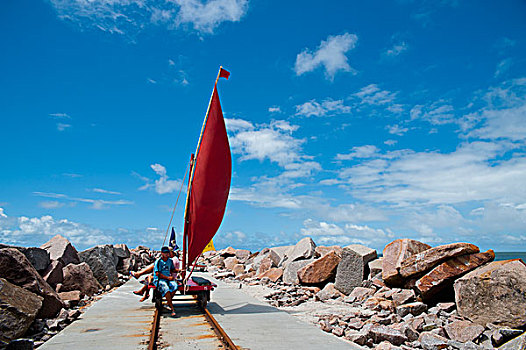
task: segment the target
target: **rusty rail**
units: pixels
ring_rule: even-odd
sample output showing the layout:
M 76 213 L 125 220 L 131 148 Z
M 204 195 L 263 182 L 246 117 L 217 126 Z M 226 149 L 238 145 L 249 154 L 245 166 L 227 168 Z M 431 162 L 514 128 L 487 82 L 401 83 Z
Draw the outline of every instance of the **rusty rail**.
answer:
M 219 324 L 215 318 L 210 313 L 206 308 L 202 308 L 202 309 L 207 320 L 212 326 L 214 331 L 226 349 L 234 350 L 238 350 L 238 347 L 236 346 L 228 335 Z
M 231 350 L 237 350 L 241 349 L 236 346 L 228 335 L 208 310 L 204 307 L 205 308 L 199 308 L 202 310 L 206 320 L 211 326 L 214 332 L 223 345 L 224 349 Z M 161 313 L 156 307 L 155 309 L 148 346 L 148 350 L 157 350 L 157 342 L 159 331 L 160 325 Z
M 149 350 L 157 350 L 157 341 L 159 330 L 160 318 L 160 314 L 159 309 L 155 308 L 154 316 L 153 318 L 152 327 L 149 340 L 148 349 Z

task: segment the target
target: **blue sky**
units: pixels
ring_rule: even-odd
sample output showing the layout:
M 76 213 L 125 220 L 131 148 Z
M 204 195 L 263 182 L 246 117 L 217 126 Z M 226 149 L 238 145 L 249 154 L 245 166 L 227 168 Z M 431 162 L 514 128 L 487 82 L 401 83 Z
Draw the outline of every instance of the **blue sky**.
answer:
M 40 245 L 57 233 L 67 236 L 80 249 L 103 243 L 145 244 L 155 248 L 161 244 L 190 154 L 194 151 L 218 67 L 222 64 L 232 75 L 218 84 L 233 154 L 233 179 L 227 213 L 215 240 L 218 249 L 230 245 L 255 250 L 274 245 L 291 244 L 308 235 L 321 245 L 361 243 L 380 250 L 395 238 L 415 238 L 433 245 L 466 240 L 485 249 L 526 251 L 526 4 L 522 1 L 330 1 L 274 2 L 254 0 L 47 0 L 4 0 L 0 5 L 0 105 L 2 156 L 0 175 L 0 241 L 7 244 Z M 175 228 L 181 232 L 184 192 L 175 215 Z

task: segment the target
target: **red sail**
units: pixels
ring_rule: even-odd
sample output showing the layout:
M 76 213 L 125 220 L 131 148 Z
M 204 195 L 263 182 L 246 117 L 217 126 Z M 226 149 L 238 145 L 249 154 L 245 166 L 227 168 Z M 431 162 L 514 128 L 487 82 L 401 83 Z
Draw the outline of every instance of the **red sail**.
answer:
M 200 254 L 213 237 L 221 224 L 229 193 L 231 178 L 231 156 L 229 144 L 218 94 L 215 86 L 209 108 L 207 121 L 203 133 L 199 150 L 195 162 L 195 167 L 190 196 L 189 207 L 188 254 L 188 263 L 192 263 Z

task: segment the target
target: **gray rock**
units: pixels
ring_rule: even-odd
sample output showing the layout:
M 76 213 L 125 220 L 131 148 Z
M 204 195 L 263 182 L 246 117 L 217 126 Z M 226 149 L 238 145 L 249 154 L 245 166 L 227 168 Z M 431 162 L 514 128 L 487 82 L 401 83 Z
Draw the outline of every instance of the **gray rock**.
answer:
M 420 342 L 422 347 L 426 350 L 436 350 L 443 349 L 447 348 L 448 344 L 448 339 L 430 332 L 424 332 L 420 334 L 419 341 Z
M 344 248 L 342 252 L 342 258 L 337 268 L 335 281 L 335 285 L 338 290 L 347 295 L 356 287 L 361 286 L 362 282 L 367 276 L 369 273 L 368 263 L 377 257 L 376 250 L 367 247 L 362 245 L 351 245 Z
M 416 296 L 413 290 L 407 289 L 403 289 L 398 292 L 392 295 L 393 302 L 395 303 L 395 307 L 406 303 L 411 300 L 415 299 Z
M 445 330 L 450 339 L 455 340 L 461 342 L 466 342 L 475 340 L 478 337 L 484 332 L 484 327 L 473 323 L 469 321 L 465 321 L 457 320 L 446 325 Z
M 455 298 L 458 314 L 476 323 L 484 325 L 490 323 L 501 326 L 516 328 L 526 326 L 526 307 L 517 308 L 517 305 L 526 305 L 526 265 L 521 259 L 515 260 L 495 261 L 474 270 L 454 282 Z
M 512 340 L 507 342 L 498 348 L 498 349 L 503 350 L 522 350 L 526 349 L 526 333 L 523 333 L 522 335 Z
M 33 350 L 34 348 L 34 343 L 32 339 L 22 338 L 11 341 L 8 345 L 7 344 L 6 350 Z
M 294 261 L 299 260 L 309 259 L 313 257 L 315 251 L 316 245 L 313 240 L 309 237 L 305 237 L 298 242 L 287 256 L 287 265 Z
M 323 289 L 316 294 L 316 296 L 319 300 L 324 301 L 331 299 L 335 299 L 339 297 L 343 297 L 344 296 L 340 291 L 336 289 L 333 283 L 328 283 Z
M 41 318 L 54 317 L 63 306 L 63 304 L 58 295 L 46 281 L 41 276 L 25 256 L 18 250 L 11 248 L 0 249 L 0 266 L 3 278 L 10 282 L 31 292 L 43 297 L 43 301 L 37 317 Z
M 38 312 L 42 305 L 43 298 L 9 282 L 5 278 L 0 278 L 0 341 L 8 342 L 24 335 L 34 320 Z
M 387 341 L 395 345 L 399 345 L 407 341 L 407 337 L 398 330 L 387 326 L 381 325 L 374 325 L 369 329 L 368 336 L 370 338 L 376 343 L 379 343 L 383 341 Z
M 49 254 L 46 250 L 40 248 L 32 247 L 24 247 L 12 246 L 0 244 L 0 248 L 14 248 L 18 250 L 23 253 L 37 271 L 41 272 L 40 273 L 46 269 L 50 263 L 50 259 Z
M 119 284 L 118 273 L 116 267 L 118 259 L 114 254 L 114 248 L 110 245 L 99 245 L 81 252 L 79 255 L 81 261 L 88 264 L 93 274 L 100 284 L 104 286 L 109 285 L 113 287 Z
M 290 284 L 299 284 L 298 271 L 302 268 L 315 260 L 316 259 L 311 259 L 307 260 L 300 260 L 291 262 L 287 264 L 283 272 L 283 274 L 282 278 L 283 282 Z
M 230 257 L 226 257 L 224 260 L 224 265 L 226 269 L 232 270 L 235 265 L 239 264 L 239 260 L 235 257 L 234 256 Z
M 402 305 L 396 307 L 396 313 L 402 317 L 406 316 L 408 314 L 412 314 L 413 316 L 417 316 L 421 314 L 426 311 L 427 311 L 427 305 L 421 302 L 415 302 L 411 303 Z
M 236 249 L 235 255 L 237 259 L 241 262 L 244 262 L 250 257 L 251 253 L 249 250 L 243 249 Z
M 115 244 L 117 245 L 113 245 L 114 251 L 114 255 L 118 258 L 124 259 L 130 257 L 131 253 L 129 249 L 126 244 Z
M 382 270 L 383 258 L 379 258 L 373 260 L 368 263 L 368 267 L 370 272 L 369 275 L 369 277 L 373 277 L 377 275 L 382 273 Z
M 65 266 L 69 264 L 69 263 L 78 264 L 80 261 L 77 250 L 73 246 L 66 238 L 60 235 L 55 235 L 52 239 L 41 246 L 40 248 L 45 249 L 49 254 L 51 260 L 59 260 Z
M 359 302 L 364 300 L 371 296 L 375 293 L 375 289 L 371 288 L 360 287 L 356 287 L 348 296 L 344 298 L 344 301 L 350 303 L 355 302 Z

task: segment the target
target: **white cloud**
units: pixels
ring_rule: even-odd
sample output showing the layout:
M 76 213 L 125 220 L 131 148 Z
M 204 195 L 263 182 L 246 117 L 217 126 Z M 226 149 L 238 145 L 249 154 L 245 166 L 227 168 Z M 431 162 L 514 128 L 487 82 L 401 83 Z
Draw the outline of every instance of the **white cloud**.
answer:
M 67 115 L 69 114 L 63 113 L 51 113 L 53 114 L 48 114 L 52 117 L 58 119 L 71 119 L 71 116 Z
M 320 103 L 314 100 L 312 100 L 296 106 L 296 116 L 304 116 L 308 117 L 313 116 L 319 117 L 336 115 L 337 114 L 350 113 L 351 109 L 350 107 L 345 105 L 343 100 L 338 100 L 326 99 Z
M 3 213 L 3 209 L 0 207 L 0 241 L 7 244 L 26 246 L 39 246 L 46 242 L 52 237 L 59 234 L 69 239 L 72 243 L 79 251 L 98 244 L 107 244 L 124 243 L 131 247 L 133 247 L 139 244 L 153 247 L 157 247 L 159 243 L 164 237 L 164 232 L 158 229 L 150 230 L 146 234 L 144 229 L 135 230 L 131 230 L 120 228 L 113 230 L 106 230 L 97 228 L 84 224 L 65 219 L 57 219 L 50 215 L 46 215 L 39 217 L 28 217 L 24 216 L 16 217 L 8 216 Z
M 65 131 L 67 129 L 72 127 L 72 125 L 70 124 L 61 123 L 57 123 L 57 130 L 60 131 Z
M 453 106 L 442 100 L 440 100 L 428 105 L 417 105 L 412 108 L 410 112 L 411 120 L 421 119 L 427 121 L 433 125 L 442 125 L 456 122 L 454 112 Z
M 85 198 L 77 197 L 72 197 L 64 194 L 54 193 L 40 192 L 36 191 L 38 192 L 33 192 L 34 195 L 42 197 L 60 199 L 68 201 L 77 202 L 88 203 L 92 205 L 91 208 L 99 210 L 104 209 L 108 206 L 114 206 L 130 205 L 135 204 L 131 201 L 125 200 L 118 200 L 110 201 L 98 199 Z
M 183 24 L 187 23 L 193 25 L 194 29 L 201 32 L 212 33 L 214 29 L 224 22 L 239 22 L 248 9 L 248 0 L 211 0 L 203 3 L 199 0 L 174 0 L 174 2 L 180 6 L 176 19 L 176 24 Z
M 358 37 L 354 34 L 346 33 L 342 35 L 330 36 L 320 44 L 316 51 L 312 52 L 310 50 L 306 49 L 297 55 L 294 69 L 297 75 L 301 75 L 305 73 L 310 72 L 321 66 L 325 67 L 325 74 L 328 79 L 333 80 L 338 71 L 350 72 L 354 72 L 354 71 L 349 64 L 346 55 L 346 53 L 354 48 L 358 39 Z
M 321 222 L 310 219 L 308 219 L 303 222 L 304 227 L 300 230 L 302 235 L 307 236 L 316 236 L 315 240 L 318 244 L 329 245 L 337 244 L 341 245 L 358 244 L 377 247 L 379 246 L 383 246 L 394 238 L 394 234 L 390 230 L 378 229 L 373 228 L 366 225 L 346 224 L 342 227 L 333 223 Z
M 147 82 L 151 84 L 157 84 L 157 81 L 153 79 L 149 78 L 147 78 Z
M 93 188 L 92 191 L 98 193 L 110 194 L 117 195 L 121 195 L 122 193 L 114 191 L 107 190 L 99 188 Z
M 357 158 L 372 158 L 370 157 L 376 156 L 379 151 L 379 150 L 376 146 L 372 145 L 365 145 L 363 146 L 357 146 L 352 148 L 350 153 L 346 154 L 337 154 L 336 156 L 336 160 L 349 160 Z
M 396 124 L 394 125 L 389 125 L 385 128 L 387 128 L 389 133 L 392 134 L 400 136 L 403 136 L 409 129 L 405 127 L 401 127 L 400 125 Z
M 269 107 L 268 110 L 270 113 L 282 113 L 281 108 L 278 106 L 272 106 L 274 107 Z
M 398 56 L 404 52 L 408 50 L 408 46 L 406 42 L 400 42 L 396 43 L 389 49 L 385 52 L 385 56 L 391 57 L 395 57 Z
M 151 165 L 152 170 L 153 170 L 159 175 L 159 179 L 155 180 L 154 186 L 155 190 L 158 194 L 162 194 L 171 193 L 175 191 L 181 187 L 181 180 L 170 180 L 167 174 L 166 168 L 160 164 L 156 163 Z
M 275 162 L 282 166 L 292 163 L 301 161 L 302 157 L 300 154 L 301 146 L 306 140 L 301 139 L 297 139 L 289 134 L 295 129 L 287 122 L 281 122 L 275 121 L 269 126 L 262 125 L 252 129 L 246 129 L 251 123 L 245 123 L 241 120 L 237 120 L 234 125 L 238 127 L 234 129 L 235 133 L 230 138 L 230 143 L 233 153 L 241 154 L 240 161 L 255 159 L 262 161 L 268 158 L 271 162 Z M 226 125 L 233 125 L 230 120 Z M 245 129 L 239 128 L 241 124 Z
M 398 141 L 390 139 L 385 141 L 384 140 L 384 144 L 385 144 L 389 146 L 394 146 Z
M 500 61 L 497 65 L 494 75 L 494 77 L 498 78 L 499 77 L 506 73 L 510 68 L 512 64 L 512 60 L 511 58 L 507 58 Z
M 182 25 L 188 24 L 195 30 L 201 33 L 212 33 L 222 22 L 239 22 L 248 10 L 248 0 L 210 0 L 206 1 L 194 0 L 168 0 L 164 1 L 148 0 L 49 0 L 57 12 L 58 17 L 65 21 L 73 23 L 83 29 L 90 28 L 113 34 L 133 37 L 150 25 L 164 26 L 168 30 L 172 30 Z
M 252 123 L 248 121 L 241 119 L 229 118 L 225 118 L 226 129 L 230 132 L 234 132 L 242 130 L 250 130 L 254 129 L 254 127 Z
M 270 125 L 271 127 L 276 128 L 283 131 L 291 133 L 299 129 L 299 126 L 290 124 L 288 121 L 282 120 L 273 120 Z
M 63 203 L 56 201 L 43 201 L 39 203 L 39 206 L 46 209 L 54 209 L 59 208 L 64 206 L 64 203 Z
M 395 99 L 396 95 L 397 94 L 386 90 L 382 90 L 375 84 L 371 84 L 364 87 L 358 92 L 353 95 L 360 99 L 362 104 L 375 105 L 375 106 L 382 105 L 391 104 Z

